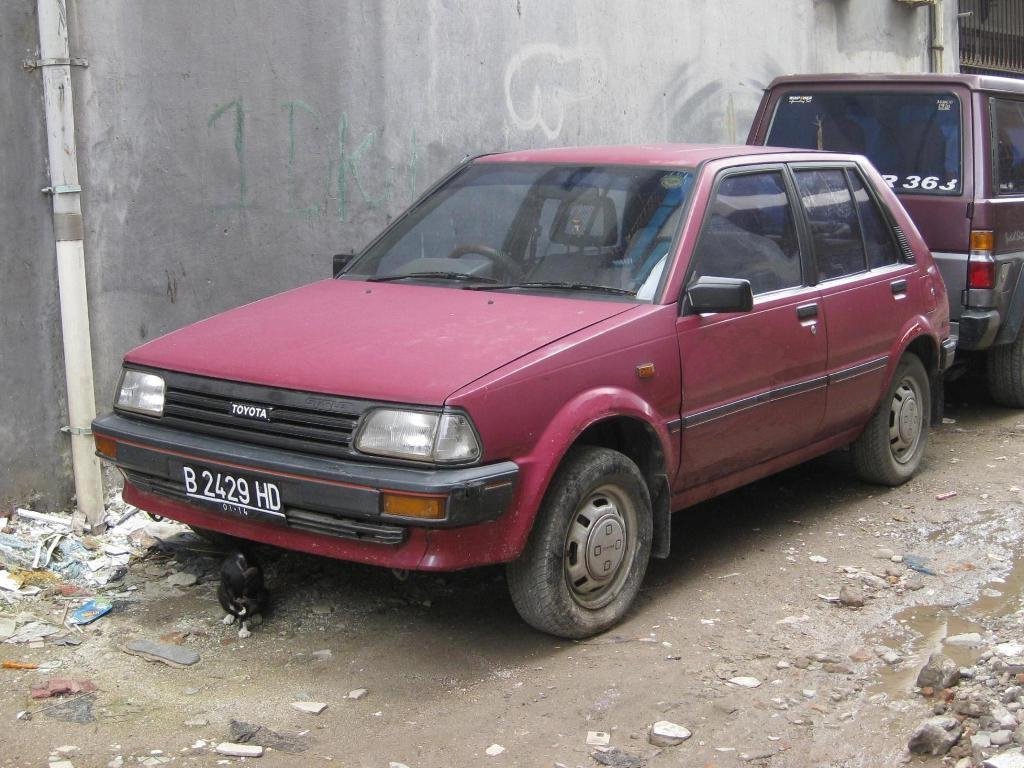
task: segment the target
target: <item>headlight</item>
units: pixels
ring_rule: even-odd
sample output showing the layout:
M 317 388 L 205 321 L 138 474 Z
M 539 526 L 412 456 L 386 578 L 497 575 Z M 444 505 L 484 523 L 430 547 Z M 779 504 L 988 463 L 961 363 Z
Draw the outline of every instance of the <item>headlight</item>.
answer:
M 459 413 L 438 413 L 389 409 L 376 409 L 365 415 L 354 442 L 355 449 L 364 453 L 399 458 L 443 463 L 466 462 L 480 458 L 481 448 L 474 429 L 468 417 Z
M 125 369 L 122 374 L 115 403 L 116 408 L 148 415 L 161 416 L 163 412 L 165 393 L 165 383 L 162 377 L 157 375 L 129 369 Z

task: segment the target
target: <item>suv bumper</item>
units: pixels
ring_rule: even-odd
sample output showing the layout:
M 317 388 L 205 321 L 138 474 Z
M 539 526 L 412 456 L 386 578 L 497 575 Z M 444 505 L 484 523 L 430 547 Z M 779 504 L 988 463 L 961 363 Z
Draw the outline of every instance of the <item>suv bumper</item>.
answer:
M 965 309 L 959 319 L 959 336 L 958 347 L 965 350 L 981 350 L 991 347 L 999 330 L 1001 321 L 1000 313 L 996 310 L 979 310 Z
M 479 551 L 474 553 L 435 553 L 426 567 L 428 533 L 433 529 L 452 529 L 452 535 L 497 519 L 511 508 L 519 474 L 519 466 L 509 461 L 467 468 L 424 469 L 366 463 L 311 456 L 194 434 L 111 414 L 93 421 L 93 433 L 116 444 L 116 455 L 110 458 L 126 476 L 125 500 L 151 512 L 230 535 L 324 555 L 399 568 L 449 569 L 501 560 Z M 235 505 L 195 499 L 186 495 L 183 469 L 185 465 L 273 484 L 280 490 L 281 514 L 249 514 Z M 382 494 L 387 492 L 440 498 L 444 509 L 444 519 L 433 520 L 385 515 L 382 511 Z

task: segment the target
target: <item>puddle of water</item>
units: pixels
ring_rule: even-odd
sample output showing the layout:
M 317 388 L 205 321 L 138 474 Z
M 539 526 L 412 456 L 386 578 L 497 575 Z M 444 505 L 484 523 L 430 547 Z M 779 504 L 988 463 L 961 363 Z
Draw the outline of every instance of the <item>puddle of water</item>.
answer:
M 940 651 L 961 666 L 972 666 L 983 649 L 943 644 L 946 637 L 974 632 L 984 635 L 986 631 L 985 620 L 1014 613 L 1024 605 L 1024 558 L 1014 561 L 1012 570 L 1006 577 L 991 581 L 983 587 L 982 595 L 974 602 L 959 606 L 913 606 L 897 614 L 894 618 L 903 631 L 878 638 L 879 643 L 904 653 L 905 659 L 897 668 L 887 667 L 881 670 L 879 682 L 870 688 L 869 693 L 883 693 L 894 699 L 906 698 L 910 696 L 920 670 L 930 654 Z M 907 633 L 912 634 L 908 650 Z

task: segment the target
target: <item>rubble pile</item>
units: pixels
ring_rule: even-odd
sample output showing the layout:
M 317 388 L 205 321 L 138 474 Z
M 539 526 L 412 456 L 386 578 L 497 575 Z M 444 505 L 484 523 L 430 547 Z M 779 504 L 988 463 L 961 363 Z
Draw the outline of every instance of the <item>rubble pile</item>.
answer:
M 933 716 L 920 723 L 909 739 L 908 748 L 913 753 L 948 757 L 949 763 L 957 768 L 1024 768 L 1024 644 L 1017 642 L 1024 617 L 1023 611 L 1000 618 L 1001 628 L 985 637 L 973 634 L 969 639 L 975 642 L 979 653 L 973 666 L 958 667 L 954 661 L 942 653 L 933 653 L 917 678 L 917 692 L 932 704 Z M 960 636 L 946 638 L 946 644 L 957 646 Z

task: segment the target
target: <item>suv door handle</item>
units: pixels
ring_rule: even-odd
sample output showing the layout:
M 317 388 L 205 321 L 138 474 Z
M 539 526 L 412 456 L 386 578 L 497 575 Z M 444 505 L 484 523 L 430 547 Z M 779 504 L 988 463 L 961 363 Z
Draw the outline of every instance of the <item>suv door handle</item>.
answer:
M 796 311 L 798 319 L 803 320 L 818 316 L 818 303 L 811 303 L 797 306 Z
M 896 296 L 907 293 L 907 279 L 899 279 L 891 282 L 891 290 L 893 295 Z

